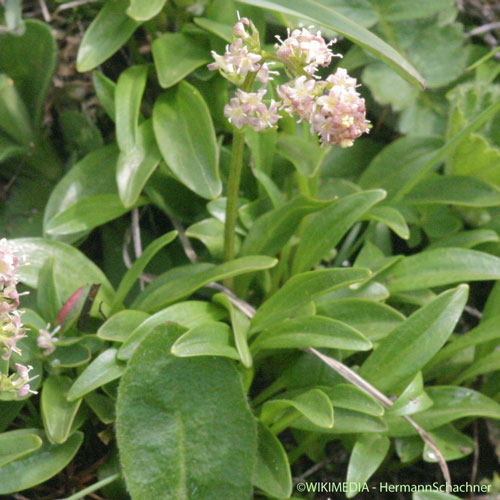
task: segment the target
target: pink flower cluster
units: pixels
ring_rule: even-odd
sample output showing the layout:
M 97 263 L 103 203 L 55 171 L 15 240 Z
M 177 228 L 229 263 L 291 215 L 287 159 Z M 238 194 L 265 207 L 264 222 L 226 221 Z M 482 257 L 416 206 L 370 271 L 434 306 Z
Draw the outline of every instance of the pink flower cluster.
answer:
M 334 54 L 330 47 L 335 41 L 326 42 L 318 30 L 315 35 L 310 29 L 288 30 L 288 36 L 284 41 L 277 37 L 280 43 L 275 45 L 276 53 L 274 57 L 261 51 L 258 32 L 251 22 L 246 18 L 240 18 L 233 29 L 234 42 L 227 46 L 224 56 L 212 52 L 215 62 L 209 65 L 210 70 L 220 70 L 222 75 L 239 87 L 234 98 L 225 106 L 224 114 L 233 125 L 239 129 L 245 126 L 250 126 L 258 132 L 275 126 L 280 118 L 279 110 L 283 110 L 290 115 L 310 124 L 312 133 L 318 134 L 323 145 L 338 145 L 342 147 L 352 146 L 354 140 L 363 134 L 369 132 L 370 125 L 366 118 L 365 101 L 356 90 L 357 84 L 356 80 L 348 75 L 346 69 L 338 68 L 336 72 L 323 80 L 316 74 L 319 68 L 329 66 L 333 57 L 343 57 L 339 54 Z M 280 102 L 264 100 L 270 72 L 267 63 L 262 61 L 266 58 L 278 60 L 283 63 L 288 74 L 295 77 L 290 81 L 278 87 L 277 92 Z M 258 92 L 243 91 L 241 88 L 250 73 L 264 85 Z M 252 34 L 247 33 L 247 26 L 251 26 Z
M 325 67 L 329 66 L 333 57 L 342 57 L 341 55 L 333 54 L 330 47 L 336 40 L 326 43 L 319 30 L 315 35 L 307 29 L 303 28 L 302 30 L 296 29 L 291 32 L 288 28 L 288 36 L 284 41 L 276 36 L 280 43 L 275 45 L 277 58 L 281 61 L 289 68 L 297 73 L 303 71 L 312 76 L 315 74 L 319 66 Z
M 7 351 L 2 355 L 2 359 L 9 359 L 12 352 L 20 353 L 16 345 L 19 340 L 26 336 L 20 316 L 19 305 L 19 295 L 17 289 L 18 279 L 17 270 L 18 272 L 19 260 L 15 255 L 12 247 L 6 239 L 0 239 L 0 345 L 3 344 Z
M 18 354 L 22 354 L 20 350 L 17 346 L 17 342 L 27 336 L 21 320 L 21 311 L 18 310 L 19 302 L 19 294 L 17 290 L 17 286 L 19 279 L 18 275 L 19 259 L 15 256 L 13 246 L 5 239 L 0 239 L 0 349 L 2 346 L 6 349 L 2 356 L 3 360 L 8 360 L 13 352 Z M 32 368 L 16 363 L 17 375 L 13 374 L 9 376 L 5 374 L 0 374 L 0 392 L 5 391 L 17 391 L 20 397 L 26 396 L 31 391 L 29 384 L 30 380 L 29 373 Z
M 278 113 L 278 107 L 276 102 L 272 98 L 267 106 L 263 101 L 263 97 L 266 93 L 266 89 L 261 89 L 257 92 L 245 92 L 240 89 L 238 89 L 234 98 L 225 106 L 224 113 L 228 119 L 236 128 L 240 129 L 247 125 L 251 126 L 255 131 L 261 131 L 274 126 L 281 117 Z
M 264 63 L 260 64 L 262 58 L 258 33 L 248 18 L 240 18 L 233 28 L 233 43 L 226 46 L 226 51 L 222 56 L 213 51 L 211 53 L 215 62 L 208 65 L 209 70 L 219 70 L 225 78 L 238 86 L 242 85 L 248 73 L 257 73 L 256 77 L 265 87 L 270 77 L 270 72 L 268 63 Z M 245 30 L 249 25 L 252 29 L 252 36 Z
M 346 69 L 338 68 L 335 74 L 330 75 L 325 81 L 319 81 L 302 76 L 286 84 L 279 86 L 277 90 L 278 95 L 282 100 L 281 108 L 290 114 L 298 114 L 300 121 L 308 121 L 311 126 L 311 132 L 316 133 L 320 136 L 321 143 L 325 145 L 338 145 L 343 148 L 352 146 L 354 140 L 363 134 L 369 132 L 369 123 L 366 119 L 365 101 L 356 90 L 356 80 L 348 75 Z

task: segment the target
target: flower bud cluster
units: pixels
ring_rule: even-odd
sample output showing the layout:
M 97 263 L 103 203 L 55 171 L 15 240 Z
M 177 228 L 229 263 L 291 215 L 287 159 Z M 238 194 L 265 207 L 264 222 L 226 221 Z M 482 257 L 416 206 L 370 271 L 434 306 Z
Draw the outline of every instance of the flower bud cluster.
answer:
M 0 348 L 5 351 L 2 356 L 3 360 L 8 360 L 13 352 L 21 355 L 21 351 L 17 346 L 18 341 L 27 336 L 21 320 L 21 313 L 18 309 L 19 303 L 19 294 L 17 290 L 19 261 L 14 252 L 12 245 L 5 239 L 0 239 Z M 21 398 L 31 392 L 29 383 L 32 379 L 28 376 L 32 368 L 16 363 L 17 374 L 7 375 L 0 372 L 0 391 L 16 391 Z
M 311 132 L 318 134 L 322 145 L 338 145 L 342 147 L 351 147 L 356 138 L 369 131 L 370 125 L 366 118 L 365 101 L 356 90 L 357 84 L 356 79 L 350 77 L 345 69 L 339 68 L 323 81 L 317 74 L 318 68 L 329 66 L 333 58 L 343 56 L 333 53 L 330 47 L 335 41 L 326 42 L 319 31 L 315 33 L 305 28 L 288 31 L 288 37 L 275 45 L 276 53 L 274 57 L 261 50 L 258 33 L 254 25 L 246 18 L 240 18 L 233 29 L 234 42 L 227 46 L 224 56 L 212 52 L 215 62 L 209 65 L 210 70 L 219 69 L 222 75 L 239 87 L 236 94 L 225 107 L 224 114 L 237 129 L 250 125 L 254 130 L 259 131 L 274 127 L 280 118 L 279 109 L 310 124 Z M 293 77 L 291 81 L 277 87 L 276 91 L 280 101 L 264 101 L 265 88 L 270 78 L 269 64 L 263 61 L 267 58 L 282 62 L 288 74 Z M 247 84 L 249 75 L 262 83 L 263 87 L 257 92 L 251 92 Z M 247 27 L 251 28 L 252 34 L 247 33 Z
M 282 101 L 281 108 L 291 115 L 296 114 L 300 120 L 309 122 L 311 126 L 311 132 L 319 135 L 322 145 L 338 145 L 343 148 L 352 146 L 355 139 L 369 131 L 369 124 L 366 119 L 366 110 L 364 100 L 356 90 L 356 79 L 350 77 L 345 69 L 339 67 L 335 74 L 330 75 L 325 81 L 319 81 L 302 76 L 278 87 L 277 92 Z
M 341 55 L 332 53 L 330 47 L 336 40 L 326 43 L 319 30 L 315 35 L 307 29 L 303 28 L 302 30 L 296 29 L 291 32 L 288 28 L 288 37 L 283 41 L 278 35 L 276 37 L 280 43 L 275 45 L 277 58 L 281 61 L 296 74 L 305 72 L 313 77 L 317 71 L 319 66 L 326 67 L 330 65 L 333 57 L 342 57 Z

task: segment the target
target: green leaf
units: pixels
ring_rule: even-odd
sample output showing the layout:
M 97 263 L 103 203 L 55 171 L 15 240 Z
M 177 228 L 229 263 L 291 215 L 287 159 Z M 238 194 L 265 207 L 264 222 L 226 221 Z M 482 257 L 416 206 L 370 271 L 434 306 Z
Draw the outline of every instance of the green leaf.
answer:
M 33 120 L 33 128 L 37 129 L 40 124 L 43 111 L 43 105 L 56 63 L 57 47 L 52 31 L 49 25 L 38 20 L 25 20 L 25 33 L 21 36 L 13 34 L 3 34 L 0 38 L 0 52 L 2 56 L 0 60 L 0 72 L 8 74 L 15 82 L 18 91 L 30 113 Z
M 255 465 L 252 481 L 253 485 L 257 487 L 272 497 L 285 500 L 289 498 L 292 493 L 292 480 L 288 458 L 283 446 L 277 437 L 265 426 L 259 422 L 258 427 L 258 446 L 257 461 Z
M 394 49 L 386 43 L 359 25 L 335 11 L 312 0 L 242 0 L 241 3 L 252 5 L 273 11 L 294 16 L 325 27 L 331 29 L 347 38 L 387 64 L 405 79 L 417 87 L 424 88 L 425 83 L 422 77 L 412 65 L 407 61 Z
M 475 230 L 471 230 L 463 231 L 447 237 L 445 237 L 431 243 L 427 248 L 432 249 L 442 247 L 453 247 L 472 248 L 483 243 L 494 242 L 500 241 L 500 238 L 496 231 L 485 229 L 477 229 Z
M 162 9 L 166 2 L 166 0 L 130 0 L 130 5 L 125 12 L 132 18 L 137 21 L 146 21 L 152 18 L 158 14 Z
M 362 80 L 364 84 L 368 86 L 374 97 L 377 102 L 383 105 L 391 105 L 393 110 L 397 112 L 403 110 L 412 104 L 418 96 L 419 92 L 415 87 L 411 85 L 383 63 L 375 62 L 366 66 L 362 74 Z
M 460 498 L 450 494 L 443 493 L 436 491 L 421 491 L 413 493 L 412 500 L 461 500 Z
M 268 425 L 275 424 L 279 427 L 280 423 L 280 419 L 289 419 L 290 410 L 297 414 L 297 417 L 302 416 L 317 426 L 324 428 L 331 428 L 334 424 L 334 413 L 331 402 L 327 395 L 320 389 L 312 389 L 296 394 L 290 393 L 286 393 L 278 398 L 266 401 L 263 406 L 260 417 L 263 422 Z
M 458 282 L 490 280 L 500 279 L 500 259 L 492 255 L 474 250 L 459 248 L 450 248 L 446 247 L 429 250 L 411 256 L 405 257 L 388 270 L 379 278 L 387 287 L 391 293 L 415 290 L 445 285 Z
M 398 311 L 385 304 L 366 299 L 356 298 L 344 298 L 318 304 L 317 313 L 330 318 L 335 319 L 347 324 L 360 332 L 371 340 L 379 340 L 389 334 L 393 329 L 404 321 L 405 317 Z
M 217 321 L 225 317 L 225 312 L 220 308 L 208 302 L 194 301 L 187 301 L 172 305 L 158 312 L 147 319 L 137 326 L 125 341 L 118 354 L 118 359 L 128 360 L 142 340 L 155 328 L 168 322 L 177 323 L 182 326 L 188 328 L 193 328 L 208 322 Z
M 120 217 L 129 211 L 129 208 L 125 207 L 117 194 L 99 194 L 101 195 L 90 196 L 78 201 L 62 212 L 57 214 L 49 220 L 45 227 L 45 231 L 50 235 L 62 236 L 87 232 L 114 219 Z M 139 205 L 144 203 L 144 201 L 139 200 Z
M 107 425 L 115 421 L 115 401 L 109 397 L 95 392 L 91 392 L 84 397 L 85 402 L 103 423 Z
M 25 456 L 0 467 L 0 494 L 5 495 L 13 493 L 27 489 L 44 482 L 55 475 L 65 467 L 71 461 L 83 442 L 83 433 L 79 432 L 74 433 L 64 444 L 50 444 L 42 431 L 35 429 L 25 429 L 17 431 L 13 431 L 11 435 L 30 435 L 35 434 L 43 440 L 42 446 L 35 451 Z
M 385 198 L 386 193 L 382 190 L 364 191 L 341 198 L 317 214 L 308 221 L 302 234 L 293 264 L 292 271 L 295 274 L 308 270 L 318 264 L 327 253 L 332 250 L 345 234 L 358 219 L 374 205 Z
M 11 241 L 18 255 L 24 255 L 30 266 L 22 266 L 19 273 L 21 281 L 32 288 L 36 288 L 38 281 L 39 272 L 47 258 L 51 255 L 55 260 L 54 274 L 56 287 L 62 298 L 69 297 L 80 287 L 89 283 L 97 283 L 101 285 L 96 299 L 97 303 L 102 301 L 106 304 L 110 304 L 114 295 L 114 291 L 106 277 L 98 267 L 77 249 L 63 243 L 45 240 L 41 238 L 20 238 Z
M 463 310 L 467 299 L 468 289 L 467 285 L 462 285 L 457 288 L 445 292 L 410 316 L 405 322 L 395 328 L 388 336 L 383 339 L 378 347 L 367 359 L 361 367 L 359 374 L 378 389 L 383 392 L 389 392 L 408 382 L 442 347 L 452 332 Z
M 224 224 L 215 218 L 209 218 L 200 221 L 188 227 L 185 232 L 186 236 L 190 238 L 195 238 L 201 241 L 207 248 L 214 259 L 222 259 L 224 250 Z M 237 254 L 240 247 L 240 240 L 236 235 L 235 242 L 235 253 Z
M 197 17 L 193 19 L 196 24 L 211 33 L 221 38 L 227 42 L 231 44 L 233 39 L 232 32 L 232 27 L 231 25 L 215 21 L 211 19 L 201 17 Z
M 433 405 L 433 403 L 424 391 L 423 379 L 421 372 L 418 372 L 416 376 L 397 399 L 391 407 L 387 410 L 388 414 L 395 415 L 411 415 L 422 411 Z
M 97 336 L 105 340 L 109 340 L 115 342 L 125 342 L 132 332 L 147 319 L 149 318 L 149 314 L 141 311 L 131 310 L 123 310 L 112 316 L 98 329 Z
M 129 67 L 121 73 L 117 83 L 114 95 L 115 103 L 115 116 L 117 141 L 120 149 L 123 153 L 130 154 L 136 149 L 138 130 L 138 123 L 142 98 L 146 84 L 148 70 L 148 66 L 144 65 L 138 65 Z
M 88 347 L 79 343 L 68 345 L 62 345 L 61 342 L 56 343 L 56 350 L 46 358 L 53 368 L 69 368 L 79 366 L 87 363 L 91 358 L 91 354 Z
M 126 272 L 121 281 L 116 293 L 112 309 L 115 310 L 124 300 L 137 280 L 148 264 L 159 251 L 174 240 L 177 236 L 177 231 L 171 231 L 151 242 L 141 255 Z
M 67 397 L 68 401 L 74 401 L 94 390 L 118 378 L 124 373 L 126 365 L 116 359 L 117 349 L 111 348 L 103 352 L 89 364 L 74 382 L 68 392 Z
M 332 405 L 336 408 L 342 408 L 374 416 L 382 416 L 384 413 L 384 407 L 374 399 L 360 389 L 350 384 L 344 384 L 340 383 L 328 388 L 323 388 L 332 401 Z
M 285 320 L 278 325 L 273 326 L 260 334 L 252 345 L 252 350 L 273 349 L 288 349 L 308 347 L 342 349 L 357 351 L 371 350 L 372 344 L 363 334 L 346 324 L 336 320 L 321 316 L 301 316 L 301 317 Z
M 33 133 L 30 122 L 30 118 L 27 110 L 17 91 L 13 80 L 6 75 L 0 73 L 0 114 L 2 117 L 0 124 L 0 128 L 13 139 L 20 144 L 29 146 L 33 139 Z
M 374 474 L 385 458 L 390 448 L 390 441 L 388 437 L 380 434 L 373 434 L 361 434 L 357 439 L 350 456 L 347 473 L 346 482 L 356 483 L 356 487 L 348 491 L 346 497 L 351 498 L 357 494 L 361 486 Z
M 273 256 L 277 254 L 292 236 L 303 218 L 307 215 L 323 208 L 330 203 L 300 196 L 295 198 L 281 206 L 264 214 L 255 221 L 244 241 L 241 251 L 241 255 L 263 254 Z
M 318 144 L 297 136 L 281 133 L 278 140 L 278 148 L 276 152 L 291 162 L 300 174 L 306 177 L 313 177 L 319 171 L 322 162 L 328 150 L 327 148 L 321 148 Z
M 253 363 L 252 357 L 248 345 L 247 338 L 250 325 L 250 321 L 240 310 L 235 307 L 227 295 L 220 293 L 222 294 L 217 294 L 213 297 L 213 301 L 221 305 L 229 312 L 234 336 L 235 345 L 242 363 L 247 367 L 251 367 Z
M 39 273 L 38 280 L 37 307 L 40 312 L 48 323 L 54 324 L 56 318 L 59 312 L 62 307 L 62 303 L 59 297 L 56 286 L 54 273 L 55 261 L 54 257 L 49 257 L 42 266 Z
M 426 367 L 427 369 L 436 365 L 450 358 L 456 354 L 469 348 L 470 347 L 482 344 L 494 340 L 500 339 L 500 316 L 494 316 L 482 321 L 477 327 L 470 330 L 466 333 L 455 338 L 442 349 L 436 355 Z
M 112 121 L 115 121 L 115 94 L 116 84 L 102 73 L 98 71 L 93 71 L 92 78 L 94 89 L 101 104 L 105 111 Z
M 359 178 L 357 183 L 364 189 L 382 188 L 387 192 L 386 202 L 390 202 L 402 188 L 413 179 L 417 172 L 423 168 L 443 144 L 442 138 L 431 137 L 407 136 L 391 143 L 375 156 Z
M 200 288 L 213 281 L 219 281 L 227 278 L 271 268 L 277 264 L 276 259 L 264 256 L 247 256 L 222 264 L 216 266 L 208 270 L 199 272 L 191 276 L 176 279 L 165 284 L 157 289 L 142 300 L 135 304 L 136 307 L 147 312 L 154 312 L 172 303 L 187 297 Z
M 174 85 L 198 68 L 211 61 L 208 48 L 200 39 L 189 36 L 183 33 L 166 33 L 152 42 L 152 52 L 156 70 L 160 84 L 164 88 L 168 88 Z
M 117 406 L 117 441 L 127 486 L 134 500 L 167 500 L 173 498 L 188 498 L 195 491 L 199 498 L 206 500 L 219 500 L 223 498 L 242 500 L 250 498 L 252 491 L 251 479 L 256 460 L 257 444 L 256 426 L 236 369 L 230 361 L 219 357 L 209 357 L 182 359 L 169 354 L 172 343 L 184 329 L 176 325 L 170 325 L 160 331 L 153 332 L 144 340 L 131 359 L 119 387 Z M 148 463 L 146 470 L 139 464 Z
M 221 193 L 222 185 L 219 178 L 217 146 L 214 128 L 208 107 L 198 90 L 186 82 L 181 82 L 177 87 L 166 92 L 156 101 L 153 111 L 153 124 L 157 142 L 162 155 L 169 167 L 183 184 L 200 196 L 209 199 L 215 198 Z
M 464 381 L 472 379 L 480 375 L 497 371 L 500 369 L 500 351 L 494 351 L 474 361 L 473 365 L 469 367 L 458 375 L 459 376 L 454 379 L 453 383 L 458 385 L 463 383 Z
M 71 402 L 66 399 L 67 393 L 73 381 L 68 377 L 64 376 L 51 375 L 45 380 L 43 385 L 41 397 L 41 412 L 45 430 L 50 441 L 59 444 L 66 442 L 69 436 L 74 419 L 81 403 L 81 399 Z
M 476 445 L 473 439 L 457 430 L 453 425 L 449 424 L 448 425 L 437 428 L 429 433 L 443 455 L 444 459 L 447 461 L 456 460 L 464 457 L 472 453 Z M 437 463 L 437 458 L 434 451 L 433 451 L 426 442 L 424 447 L 423 456 L 424 461 L 433 463 Z
M 45 209 L 44 218 L 44 226 L 46 230 L 51 219 L 67 210 L 79 201 L 96 196 L 102 195 L 117 194 L 115 175 L 115 167 L 118 157 L 118 151 L 115 144 L 97 150 L 90 153 L 72 167 L 68 172 L 58 183 L 53 190 Z M 67 241 L 72 242 L 80 238 L 83 234 L 77 234 Z
M 426 388 L 426 392 L 435 404 L 427 410 L 413 416 L 413 420 L 419 425 L 428 431 L 449 423 L 455 420 L 467 417 L 482 417 L 500 419 L 500 405 L 492 399 L 480 393 L 468 388 L 453 386 L 435 386 Z M 388 435 L 392 437 L 402 437 L 415 435 L 418 432 L 403 418 L 387 414 L 385 418 L 389 427 Z
M 0 163 L 10 158 L 24 155 L 26 151 L 26 147 L 21 145 L 17 143 L 9 137 L 5 136 L 0 130 Z
M 410 236 L 410 231 L 403 215 L 397 209 L 387 206 L 375 206 L 370 209 L 366 216 L 368 219 L 377 221 L 383 223 L 393 231 L 401 238 L 407 240 Z
M 251 332 L 254 333 L 263 330 L 271 325 L 291 316 L 296 310 L 328 292 L 366 279 L 371 274 L 368 270 L 359 268 L 355 269 L 335 269 L 330 269 L 308 272 L 295 276 L 286 282 L 284 286 L 261 306 L 252 320 Z
M 127 16 L 126 11 L 128 2 L 121 0 L 107 0 L 104 6 L 87 29 L 84 35 L 79 48 L 77 58 L 77 70 L 81 72 L 90 71 L 105 61 L 121 48 L 141 23 L 134 20 Z
M 0 434 L 0 467 L 19 458 L 36 450 L 42 446 L 42 439 L 35 434 L 20 434 L 16 431 L 12 431 L 10 432 L 5 432 Z
M 119 156 L 116 168 L 116 181 L 121 200 L 124 206 L 129 208 L 136 204 L 142 190 L 153 173 L 159 164 L 161 159 L 161 155 L 155 140 L 152 124 L 152 120 L 147 120 L 138 127 L 134 148 L 129 153 L 121 152 Z
M 496 206 L 500 205 L 500 190 L 492 185 L 474 177 L 448 175 L 437 175 L 430 176 L 419 183 L 405 196 L 405 202 L 412 204 L 425 204 L 429 203 L 448 204 L 472 207 L 483 207 Z
M 421 0 L 410 8 L 409 9 L 406 0 L 385 0 L 377 2 L 374 0 L 370 0 L 378 12 L 380 19 L 392 22 L 401 21 L 405 21 L 420 18 L 426 18 L 436 14 L 445 9 L 454 5 L 453 0 Z
M 328 429 L 316 426 L 304 418 L 300 418 L 292 423 L 292 427 L 303 430 L 316 432 L 335 435 L 364 433 L 363 432 L 383 433 L 387 430 L 387 426 L 381 418 L 363 413 L 342 408 L 335 408 L 335 422 L 333 427 Z
M 171 353 L 179 357 L 206 356 L 221 356 L 239 360 L 239 353 L 231 344 L 232 332 L 228 325 L 218 322 L 210 322 L 195 327 L 180 336 L 174 343 L 171 349 Z

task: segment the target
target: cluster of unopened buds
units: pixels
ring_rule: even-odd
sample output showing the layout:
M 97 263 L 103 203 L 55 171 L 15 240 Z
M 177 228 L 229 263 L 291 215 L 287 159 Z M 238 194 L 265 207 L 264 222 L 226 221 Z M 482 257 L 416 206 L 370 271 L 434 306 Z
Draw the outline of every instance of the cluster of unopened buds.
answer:
M 260 46 L 259 35 L 254 25 L 246 18 L 240 18 L 233 29 L 233 43 L 227 46 L 223 56 L 211 51 L 215 62 L 207 66 L 212 70 L 219 70 L 222 75 L 238 87 L 236 94 L 225 107 L 224 112 L 226 117 L 238 130 L 248 125 L 257 131 L 274 128 L 281 117 L 280 109 L 295 117 L 300 121 L 309 122 L 312 132 L 318 134 L 322 145 L 353 146 L 353 141 L 364 133 L 369 133 L 370 125 L 366 118 L 365 102 L 356 90 L 357 84 L 356 80 L 348 75 L 345 69 L 339 68 L 323 81 L 317 74 L 319 68 L 329 66 L 334 57 L 343 57 L 339 54 L 334 54 L 330 48 L 334 41 L 326 42 L 319 31 L 314 34 L 310 29 L 305 28 L 288 31 L 288 36 L 284 41 L 277 37 L 279 42 L 275 46 L 276 52 L 272 54 L 263 51 Z M 274 62 L 282 63 L 291 80 L 277 87 L 276 92 L 280 100 L 266 99 L 268 81 L 272 79 L 271 74 L 279 74 L 275 71 L 270 71 L 269 65 Z M 251 91 L 254 80 L 260 81 L 262 87 L 256 92 Z
M 21 312 L 18 308 L 20 295 L 17 290 L 19 261 L 14 252 L 12 245 L 5 239 L 0 239 L 0 349 L 5 351 L 2 355 L 2 359 L 9 360 L 12 352 L 22 355 L 21 351 L 17 346 L 18 341 L 27 336 L 21 318 Z M 29 382 L 33 379 L 28 376 L 32 368 L 16 363 L 16 373 L 9 375 L 4 373 L 0 373 L 0 391 L 16 391 L 21 398 L 31 392 Z

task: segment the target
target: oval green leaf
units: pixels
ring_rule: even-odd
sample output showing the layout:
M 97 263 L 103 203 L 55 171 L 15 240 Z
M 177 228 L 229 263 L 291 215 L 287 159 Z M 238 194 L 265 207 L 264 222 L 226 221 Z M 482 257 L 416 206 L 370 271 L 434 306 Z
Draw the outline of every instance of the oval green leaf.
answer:
M 166 92 L 156 101 L 153 111 L 153 125 L 156 139 L 162 155 L 169 167 L 181 182 L 197 194 L 208 199 L 216 198 L 223 190 L 218 171 L 218 156 L 215 132 L 208 107 L 198 90 L 186 82 L 181 82 L 176 88 Z
M 175 324 L 154 332 L 144 340 L 131 359 L 119 387 L 117 406 L 117 438 L 121 461 L 128 489 L 135 500 L 166 500 L 191 497 L 195 491 L 198 498 L 205 500 L 219 500 L 223 498 L 247 500 L 253 491 L 251 481 L 257 455 L 257 439 L 255 422 L 242 387 L 238 372 L 230 361 L 219 357 L 177 358 L 169 353 L 173 342 L 185 330 Z M 139 464 L 148 463 L 146 470 Z

